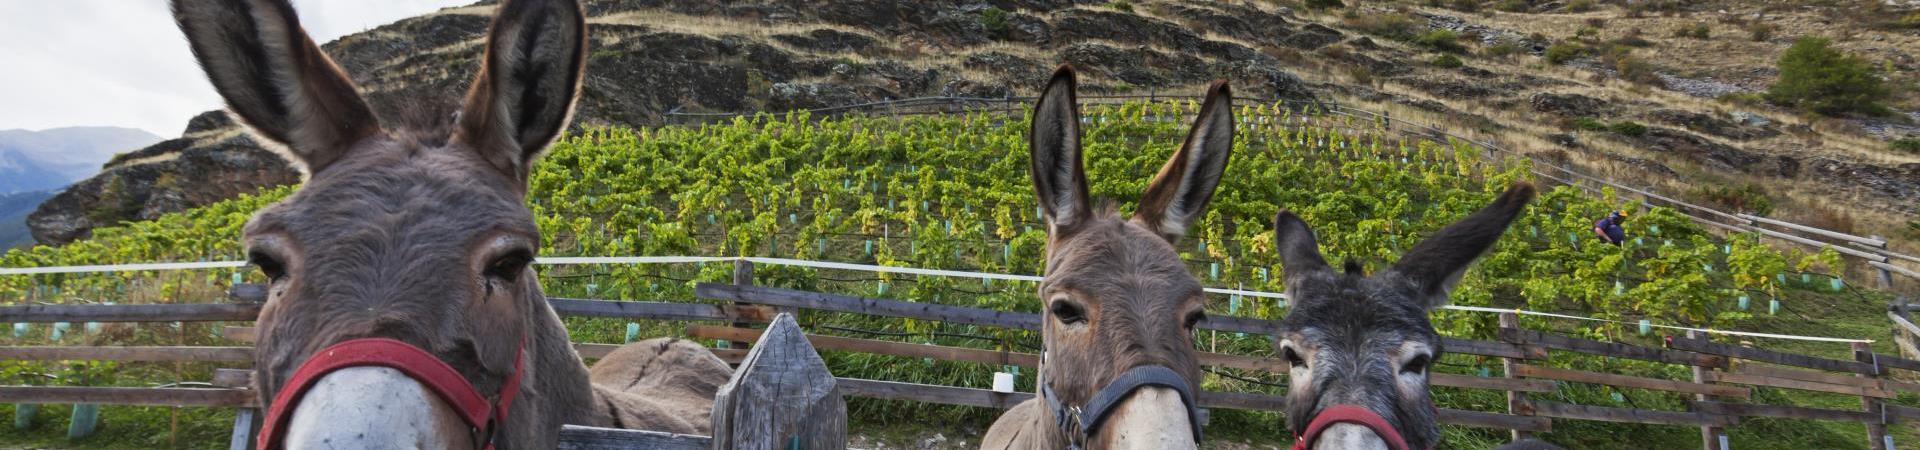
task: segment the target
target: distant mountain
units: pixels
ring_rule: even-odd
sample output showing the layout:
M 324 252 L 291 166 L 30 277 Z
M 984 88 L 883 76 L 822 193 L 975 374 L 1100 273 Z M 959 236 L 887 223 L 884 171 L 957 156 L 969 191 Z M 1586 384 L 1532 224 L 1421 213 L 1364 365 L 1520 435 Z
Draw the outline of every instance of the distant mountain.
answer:
M 0 130 L 0 194 L 56 189 L 98 173 L 103 165 L 116 154 L 141 148 L 160 141 L 160 137 L 139 129 L 112 127 L 66 127 L 35 131 L 17 129 Z
M 26 223 L 26 218 L 40 203 L 56 194 L 55 190 L 42 190 L 0 195 L 0 250 L 30 245 L 35 242 Z

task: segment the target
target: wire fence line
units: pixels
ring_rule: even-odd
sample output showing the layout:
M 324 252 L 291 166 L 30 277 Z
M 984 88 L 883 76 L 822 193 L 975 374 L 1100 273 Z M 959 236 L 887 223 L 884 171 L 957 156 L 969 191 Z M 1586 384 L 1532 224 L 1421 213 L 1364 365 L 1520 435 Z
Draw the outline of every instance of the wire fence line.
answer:
M 1893 252 L 1885 239 L 1857 235 L 1737 212 L 1727 212 L 1674 198 L 1607 178 L 1584 173 L 1565 165 L 1543 160 L 1508 148 L 1495 141 L 1497 136 L 1474 138 L 1428 123 L 1324 100 L 1279 98 L 1238 99 L 1241 104 L 1279 105 L 1289 112 L 1302 112 L 1297 116 L 1267 116 L 1265 120 L 1276 121 L 1298 116 L 1302 126 L 1316 113 L 1361 121 L 1372 129 L 1403 134 L 1434 141 L 1456 141 L 1486 149 L 1485 158 L 1496 163 L 1510 157 L 1525 161 L 1534 176 L 1599 194 L 1605 187 L 1640 197 L 1638 203 L 1644 207 L 1667 206 L 1702 225 L 1728 232 L 1757 234 L 1770 239 L 1819 249 L 1831 248 L 1844 256 L 1865 261 L 1880 274 L 1882 288 L 1892 288 L 1891 276 L 1898 275 L 1920 282 L 1919 270 L 1897 265 L 1896 260 L 1920 264 L 1920 257 Z M 1012 96 L 995 98 L 939 96 L 911 98 L 781 112 L 694 113 L 675 111 L 667 113 L 668 123 L 684 125 L 701 124 L 766 114 L 775 115 L 805 113 L 822 118 L 859 114 L 905 116 L 989 113 L 1019 114 L 1038 97 Z M 1154 94 L 1111 94 L 1079 96 L 1080 103 L 1112 105 L 1133 102 L 1185 101 L 1198 102 L 1203 98 L 1198 95 Z M 1765 228 L 1761 225 L 1788 230 L 1795 234 Z

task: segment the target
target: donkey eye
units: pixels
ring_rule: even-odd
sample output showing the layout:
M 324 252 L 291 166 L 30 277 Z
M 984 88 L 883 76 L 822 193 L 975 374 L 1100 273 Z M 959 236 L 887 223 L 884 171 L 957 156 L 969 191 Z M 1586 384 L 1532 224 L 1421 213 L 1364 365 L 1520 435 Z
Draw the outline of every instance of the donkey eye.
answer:
M 1432 362 L 1432 357 L 1428 354 L 1422 353 L 1415 356 L 1404 363 L 1399 372 L 1407 375 L 1422 375 L 1427 371 Z
M 1053 316 L 1059 321 L 1064 324 L 1070 324 L 1084 323 L 1086 319 L 1083 308 L 1067 300 L 1061 299 L 1057 299 L 1051 302 L 1049 309 Z
M 1187 316 L 1184 322 L 1184 327 L 1189 330 L 1194 329 L 1200 322 L 1205 321 L 1207 317 L 1204 311 L 1195 311 Z
M 262 251 L 255 250 L 249 252 L 247 258 L 249 263 L 255 266 L 266 276 L 271 280 L 277 282 L 285 276 L 285 266 L 280 260 Z
M 533 260 L 531 252 L 523 250 L 515 250 L 495 259 L 485 271 L 485 275 L 491 278 L 506 281 L 517 280 L 519 276 Z
M 1290 345 L 1286 345 L 1281 348 L 1282 356 L 1291 367 L 1299 368 L 1303 368 L 1307 367 L 1307 363 L 1295 349 Z

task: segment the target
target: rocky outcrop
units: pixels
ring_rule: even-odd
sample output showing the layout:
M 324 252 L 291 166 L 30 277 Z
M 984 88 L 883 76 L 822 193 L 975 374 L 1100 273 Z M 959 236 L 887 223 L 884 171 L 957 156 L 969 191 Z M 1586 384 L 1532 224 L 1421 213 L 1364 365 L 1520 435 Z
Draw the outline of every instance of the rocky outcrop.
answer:
M 164 155 L 164 160 L 118 166 L 70 187 L 42 203 L 26 220 L 35 240 L 43 244 L 61 244 L 88 237 L 94 227 L 112 225 L 129 220 L 150 220 L 166 214 L 298 181 L 300 176 L 279 155 L 263 150 L 246 135 L 235 135 L 215 142 L 189 145 Z M 174 140 L 157 145 L 174 145 Z

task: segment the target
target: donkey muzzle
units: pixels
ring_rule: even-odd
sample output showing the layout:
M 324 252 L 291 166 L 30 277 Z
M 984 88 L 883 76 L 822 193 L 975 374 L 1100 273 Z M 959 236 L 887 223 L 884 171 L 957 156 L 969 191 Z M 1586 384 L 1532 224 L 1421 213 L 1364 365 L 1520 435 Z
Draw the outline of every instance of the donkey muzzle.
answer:
M 492 398 L 482 394 L 461 373 L 425 350 L 394 339 L 365 338 L 342 342 L 318 351 L 302 364 L 276 394 L 265 415 L 259 439 L 259 448 L 270 450 L 285 448 L 456 448 L 492 449 L 499 425 L 503 423 L 518 392 L 524 363 L 524 341 L 515 356 L 514 369 Z

